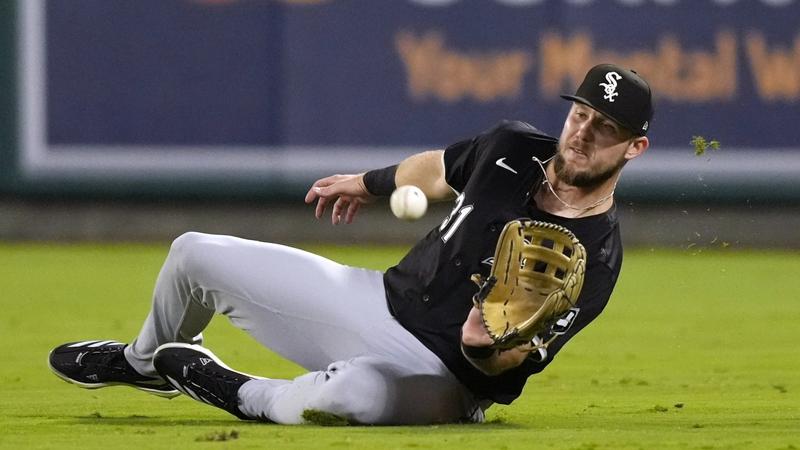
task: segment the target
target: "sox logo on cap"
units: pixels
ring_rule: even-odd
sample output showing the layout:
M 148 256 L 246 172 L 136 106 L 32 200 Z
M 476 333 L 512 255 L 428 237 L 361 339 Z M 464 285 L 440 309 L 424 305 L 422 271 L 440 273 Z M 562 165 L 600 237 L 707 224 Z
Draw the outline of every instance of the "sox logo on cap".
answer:
M 609 72 L 605 75 L 605 79 L 609 82 L 607 83 L 599 83 L 599 85 L 603 87 L 605 91 L 606 95 L 602 97 L 610 102 L 615 102 L 615 97 L 620 94 L 616 92 L 617 86 L 617 80 L 623 78 L 616 72 Z

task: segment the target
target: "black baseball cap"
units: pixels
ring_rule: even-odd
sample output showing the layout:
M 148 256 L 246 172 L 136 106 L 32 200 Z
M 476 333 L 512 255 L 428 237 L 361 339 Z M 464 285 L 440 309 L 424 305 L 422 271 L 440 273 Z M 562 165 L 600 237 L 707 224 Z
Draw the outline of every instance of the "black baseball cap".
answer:
M 574 95 L 561 95 L 562 98 L 582 103 L 604 114 L 639 136 L 645 136 L 650 126 L 653 114 L 653 108 L 651 98 L 651 90 L 647 82 L 633 70 L 623 68 L 613 64 L 601 64 L 591 68 Z

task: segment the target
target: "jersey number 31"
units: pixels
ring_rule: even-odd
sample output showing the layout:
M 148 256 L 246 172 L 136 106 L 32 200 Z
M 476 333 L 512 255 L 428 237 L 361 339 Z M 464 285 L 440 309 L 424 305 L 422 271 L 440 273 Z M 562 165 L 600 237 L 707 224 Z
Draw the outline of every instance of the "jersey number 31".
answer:
M 473 211 L 474 207 L 473 205 L 462 206 L 466 195 L 462 192 L 457 198 L 454 208 L 444 220 L 440 226 L 438 231 L 442 232 L 441 238 L 445 243 L 449 240 L 464 221 L 469 214 Z

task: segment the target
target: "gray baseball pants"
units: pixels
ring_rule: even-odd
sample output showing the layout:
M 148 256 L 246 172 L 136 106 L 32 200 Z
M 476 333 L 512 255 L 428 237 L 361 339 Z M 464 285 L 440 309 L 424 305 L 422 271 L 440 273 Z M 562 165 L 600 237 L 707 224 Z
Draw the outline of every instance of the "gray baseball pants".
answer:
M 346 266 L 307 252 L 284 246 L 230 237 L 187 232 L 174 241 L 156 282 L 152 308 L 137 338 L 126 348 L 125 357 L 143 375 L 157 376 L 152 364 L 153 353 L 159 345 L 170 342 L 202 343 L 202 332 L 216 312 L 223 314 L 237 327 L 245 331 L 266 347 L 310 371 L 292 380 L 256 379 L 245 383 L 239 391 L 240 409 L 248 416 L 265 418 L 281 424 L 301 424 L 304 410 L 324 411 L 362 424 L 423 424 L 483 420 L 483 413 L 471 394 L 436 356 L 395 320 L 388 310 L 381 272 Z

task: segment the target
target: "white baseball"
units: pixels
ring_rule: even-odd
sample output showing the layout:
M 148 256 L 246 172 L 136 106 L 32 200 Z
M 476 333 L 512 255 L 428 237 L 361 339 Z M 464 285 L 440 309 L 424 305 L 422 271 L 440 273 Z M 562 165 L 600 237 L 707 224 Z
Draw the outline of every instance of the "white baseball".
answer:
M 426 196 L 418 187 L 411 185 L 405 185 L 397 188 L 392 194 L 390 198 L 390 207 L 393 213 L 397 218 L 410 221 L 416 220 L 422 217 L 426 213 L 428 202 Z

